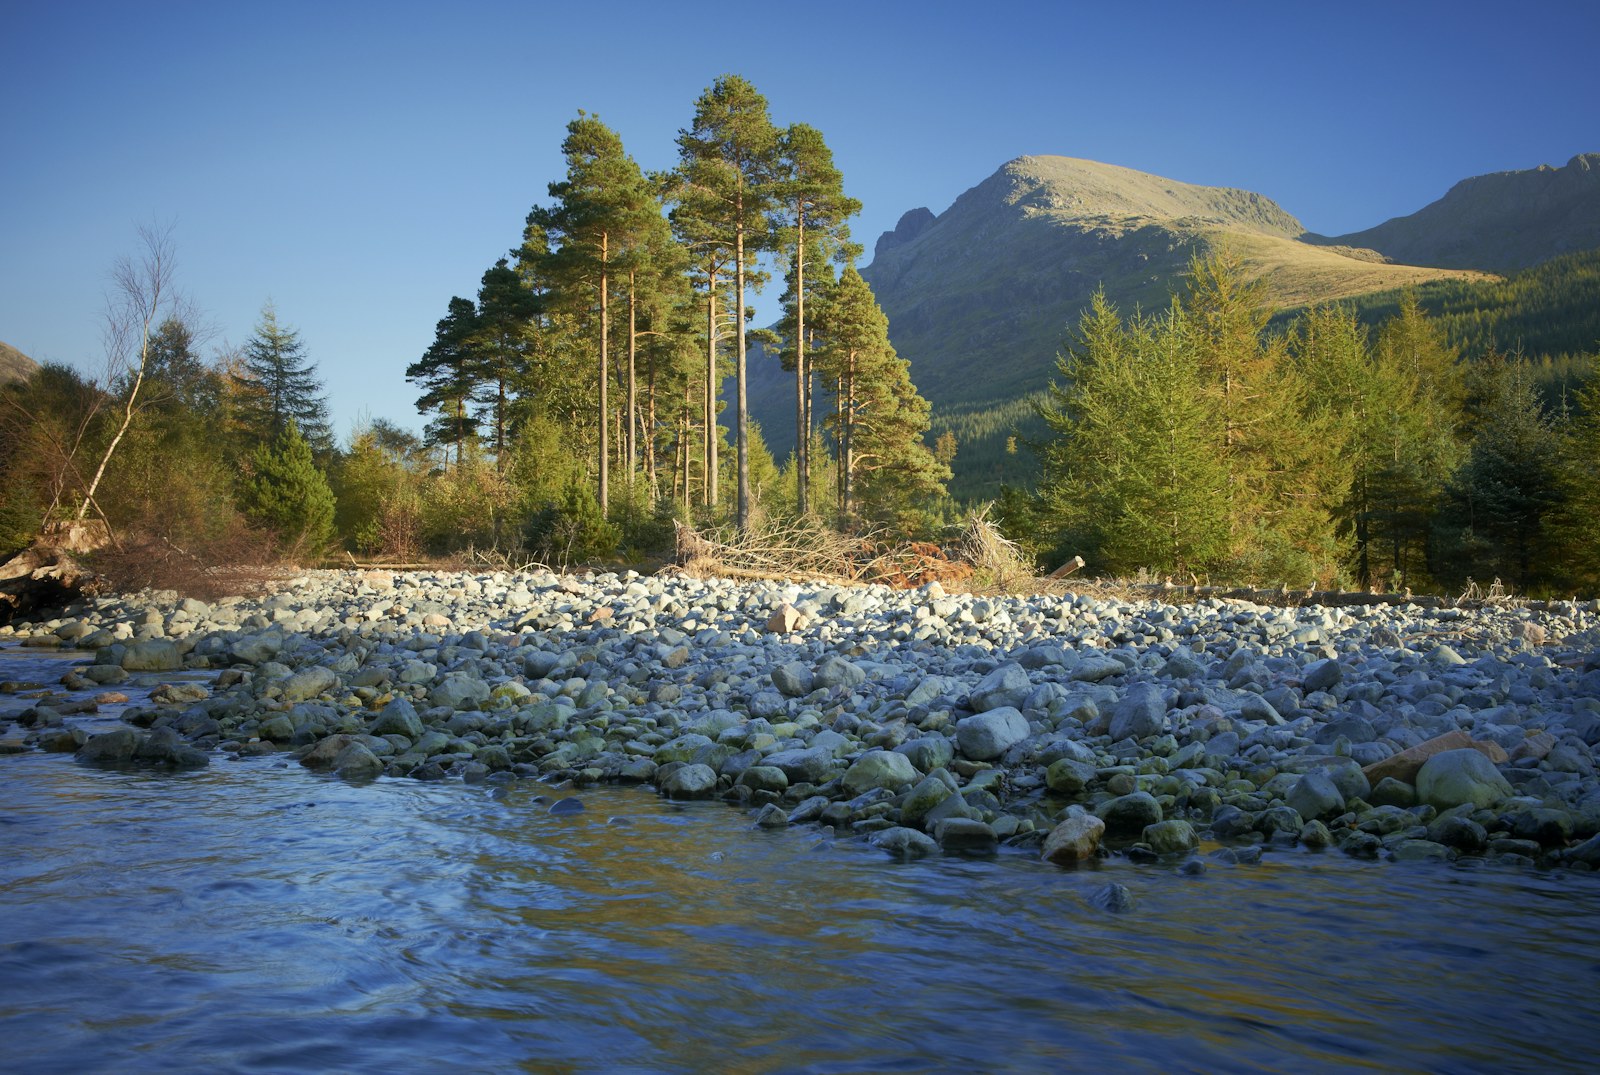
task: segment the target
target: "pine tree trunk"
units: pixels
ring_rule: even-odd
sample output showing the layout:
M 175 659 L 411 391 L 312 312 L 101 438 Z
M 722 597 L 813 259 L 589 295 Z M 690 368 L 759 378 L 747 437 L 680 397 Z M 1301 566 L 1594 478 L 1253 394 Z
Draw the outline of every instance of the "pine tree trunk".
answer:
M 796 214 L 798 238 L 796 250 L 796 330 L 795 334 L 796 356 L 796 513 L 803 517 L 808 513 L 807 464 L 809 451 L 806 406 L 806 389 L 808 378 L 805 355 L 804 287 L 804 210 L 797 207 Z
M 637 431 L 636 352 L 637 346 L 635 270 L 629 269 L 628 321 L 629 331 L 627 388 L 626 476 L 629 487 L 633 484 L 637 468 Z
M 741 215 L 735 238 L 735 287 L 737 355 L 736 362 L 736 398 L 737 526 L 742 531 L 747 530 L 750 523 L 748 438 L 748 419 L 746 385 L 745 287 L 743 201 L 742 193 L 736 203 L 736 211 Z
M 602 232 L 602 248 L 600 284 L 600 344 L 599 367 L 599 450 L 598 500 L 602 515 L 608 511 L 609 490 L 608 397 L 608 282 L 606 269 L 608 257 L 608 236 Z
M 708 312 L 707 331 L 708 341 L 705 404 L 704 448 L 703 457 L 706 476 L 704 502 L 707 507 L 715 508 L 718 501 L 716 475 L 718 467 L 716 435 L 715 436 L 717 387 L 716 376 L 716 332 L 715 311 L 716 273 L 711 271 L 708 275 Z

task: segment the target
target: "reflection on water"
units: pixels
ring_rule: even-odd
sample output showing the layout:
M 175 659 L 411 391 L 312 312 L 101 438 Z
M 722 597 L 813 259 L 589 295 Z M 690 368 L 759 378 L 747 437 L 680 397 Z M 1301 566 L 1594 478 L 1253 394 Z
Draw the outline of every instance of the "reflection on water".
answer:
M 1290 855 L 1186 878 L 1159 867 L 1118 866 L 1067 874 L 1022 855 L 898 863 L 812 828 L 767 832 L 722 804 L 672 805 L 639 788 L 584 791 L 585 813 L 552 817 L 537 785 L 495 787 L 387 781 L 356 788 L 268 757 L 175 774 L 88 770 L 57 754 L 0 758 L 0 1020 L 8 1070 L 723 1071 L 1402 1070 L 1464 1072 L 1587 1070 L 1600 1037 L 1600 878 L 1359 863 L 1336 856 Z M 1088 901 L 1108 879 L 1129 886 L 1133 912 L 1110 916 Z

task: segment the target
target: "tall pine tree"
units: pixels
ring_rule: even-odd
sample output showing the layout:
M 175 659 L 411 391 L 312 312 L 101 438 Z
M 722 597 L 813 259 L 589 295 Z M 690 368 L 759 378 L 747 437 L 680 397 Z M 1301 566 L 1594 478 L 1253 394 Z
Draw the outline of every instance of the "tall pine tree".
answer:
M 314 364 L 307 359 L 298 331 L 279 325 L 273 304 L 267 303 L 251 338 L 246 343 L 242 358 L 243 376 L 236 378 L 239 387 L 237 420 L 248 438 L 261 445 L 282 435 L 291 421 L 296 424 L 300 436 L 317 451 L 328 451 L 333 445 L 322 385 Z

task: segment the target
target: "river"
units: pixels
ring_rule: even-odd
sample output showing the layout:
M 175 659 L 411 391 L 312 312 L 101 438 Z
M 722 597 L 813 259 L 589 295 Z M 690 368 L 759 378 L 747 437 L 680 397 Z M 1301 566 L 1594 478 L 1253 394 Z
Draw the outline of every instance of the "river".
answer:
M 1334 853 L 1269 853 L 1259 866 L 1214 864 L 1199 876 L 1121 861 L 1067 873 L 1023 853 L 901 862 L 813 827 L 756 831 L 745 814 L 718 803 L 673 804 L 637 787 L 584 789 L 581 814 L 551 813 L 554 791 L 534 783 L 469 785 L 382 779 L 364 786 L 309 772 L 283 758 L 215 759 L 209 769 L 180 773 L 85 768 L 66 755 L 31 753 L 0 758 L 0 1067 L 12 1072 L 163 1071 L 913 1072 L 918 1071 L 1589 1071 L 1600 1039 L 1600 876 L 1358 861 Z M 1130 890 L 1132 909 L 1104 911 L 1095 897 L 1111 881 Z M 7 652 L 0 679 L 24 660 L 40 671 L 59 661 Z

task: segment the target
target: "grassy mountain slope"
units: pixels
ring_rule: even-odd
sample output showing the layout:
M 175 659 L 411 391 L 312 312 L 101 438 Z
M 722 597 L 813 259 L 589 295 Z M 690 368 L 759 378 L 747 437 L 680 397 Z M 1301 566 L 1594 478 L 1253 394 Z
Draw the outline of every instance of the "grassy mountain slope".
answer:
M 1600 154 L 1578 154 L 1561 169 L 1545 165 L 1530 170 L 1496 173 L 1464 179 L 1441 198 L 1411 215 L 1393 219 L 1372 229 L 1335 238 L 1307 237 L 1311 241 L 1370 248 L 1397 262 L 1461 268 L 1474 268 L 1503 273 L 1524 269 L 1559 255 L 1600 247 Z
M 937 216 L 915 209 L 878 242 L 873 262 L 863 271 L 890 320 L 890 335 L 920 392 L 933 403 L 935 431 L 952 427 L 960 440 L 953 490 L 964 496 L 993 495 L 999 474 L 1024 472 L 1032 460 L 1003 450 L 1015 416 L 1029 433 L 1026 411 L 1017 401 L 1042 391 L 1054 372 L 1054 358 L 1081 311 L 1099 286 L 1124 311 L 1162 308 L 1171 300 L 1193 253 L 1222 243 L 1239 253 L 1251 273 L 1265 280 L 1275 305 L 1294 306 L 1449 278 L 1482 279 L 1483 275 L 1389 264 L 1374 253 L 1300 241 L 1303 225 L 1267 198 L 1245 191 L 1187 184 L 1116 166 L 1064 157 L 1036 156 L 1012 160 Z M 750 399 L 775 454 L 782 459 L 794 441 L 792 389 L 773 361 L 752 360 Z
M 24 380 L 31 376 L 38 368 L 37 362 L 8 344 L 0 341 L 0 384 Z

